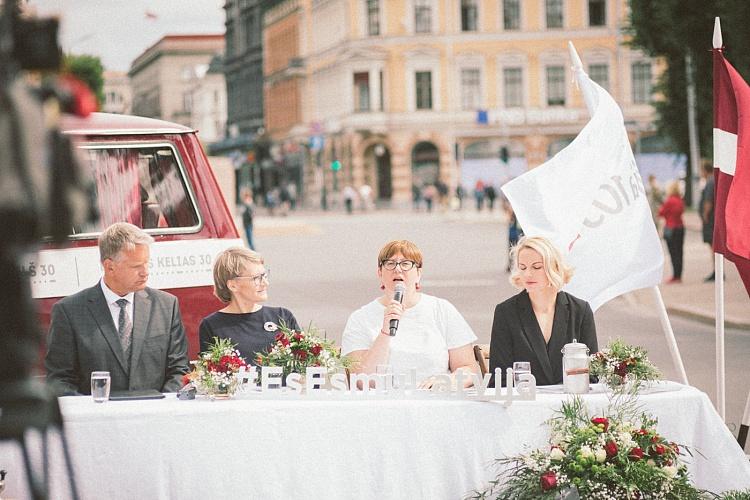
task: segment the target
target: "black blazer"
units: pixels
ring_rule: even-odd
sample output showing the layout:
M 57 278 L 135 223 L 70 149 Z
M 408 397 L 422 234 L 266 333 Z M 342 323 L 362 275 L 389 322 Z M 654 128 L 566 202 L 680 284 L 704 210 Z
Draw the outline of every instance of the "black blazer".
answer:
M 502 368 L 503 385 L 505 382 L 505 369 L 512 366 L 514 361 L 529 361 L 537 385 L 552 385 L 562 383 L 562 348 L 566 344 L 576 340 L 587 345 L 592 353 L 598 352 L 596 331 L 592 309 L 587 302 L 560 290 L 557 296 L 551 336 L 547 346 L 533 311 L 530 299 L 526 290 L 497 305 L 495 309 L 491 336 L 490 355 L 490 369 L 493 374 L 495 368 Z

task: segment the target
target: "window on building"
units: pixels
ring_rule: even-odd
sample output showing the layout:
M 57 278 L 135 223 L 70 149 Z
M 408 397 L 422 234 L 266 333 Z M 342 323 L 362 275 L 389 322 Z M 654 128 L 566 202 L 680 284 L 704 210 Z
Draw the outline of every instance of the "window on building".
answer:
M 380 34 L 380 11 L 379 4 L 380 0 L 366 0 L 367 10 L 367 27 L 369 36 L 376 36 Z
M 427 109 L 432 109 L 432 96 L 431 73 L 430 71 L 419 71 L 415 73 L 416 97 L 416 107 L 418 110 Z
M 245 34 L 245 46 L 244 48 L 246 52 L 254 45 L 255 31 L 255 17 L 253 13 L 248 13 L 245 19 L 244 36 Z
M 520 0 L 503 0 L 503 26 L 504 30 L 516 30 L 520 29 Z
M 603 88 L 606 90 L 609 90 L 609 69 L 608 64 L 589 64 L 589 77 Z
M 481 108 L 481 89 L 480 70 L 476 68 L 465 68 L 461 70 L 460 80 L 461 84 L 461 108 L 464 110 L 475 110 Z
M 230 58 L 235 56 L 236 54 L 234 38 L 234 29 L 232 21 L 227 21 L 226 27 L 225 38 L 225 52 L 226 58 Z
M 462 31 L 477 31 L 478 19 L 478 11 L 477 0 L 461 0 L 461 27 Z
M 507 108 L 523 106 L 523 90 L 522 69 L 518 67 L 503 68 L 503 78 L 504 106 Z
M 196 76 L 195 68 L 191 65 L 186 65 L 181 67 L 180 72 L 180 76 L 181 80 L 186 81 L 190 80 Z
M 563 28 L 563 0 L 545 0 L 546 26 L 548 28 Z
M 589 26 L 606 26 L 606 0 L 588 0 Z
M 632 64 L 632 100 L 634 104 L 647 104 L 650 102 L 652 87 L 652 83 L 651 64 L 648 62 L 636 62 Z
M 382 111 L 384 110 L 384 80 L 383 71 L 379 71 L 379 110 Z
M 565 106 L 565 70 L 564 66 L 548 66 L 546 70 L 547 96 L 547 106 Z
M 189 91 L 183 93 L 182 97 L 183 107 L 183 111 L 187 113 L 191 113 L 193 105 L 192 93 Z
M 414 0 L 415 32 L 418 33 L 427 33 L 431 32 L 431 0 Z
M 354 94 L 355 100 L 354 107 L 355 111 L 362 112 L 370 111 L 370 94 L 369 73 L 365 72 L 360 72 L 358 73 L 354 73 Z

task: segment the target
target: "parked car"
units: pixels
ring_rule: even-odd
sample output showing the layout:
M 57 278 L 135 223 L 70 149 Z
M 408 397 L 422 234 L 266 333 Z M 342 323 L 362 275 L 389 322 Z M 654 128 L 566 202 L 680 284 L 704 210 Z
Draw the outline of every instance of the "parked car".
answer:
M 198 327 L 202 317 L 222 307 L 213 294 L 212 266 L 214 257 L 223 249 L 243 243 L 195 131 L 181 125 L 148 118 L 100 113 L 94 113 L 87 118 L 67 117 L 62 128 L 75 142 L 85 167 L 90 169 L 95 184 L 96 202 L 100 216 L 98 223 L 89 227 L 71 227 L 67 245 L 43 243 L 37 257 L 28 259 L 22 265 L 29 274 L 32 294 L 39 308 L 42 328 L 47 332 L 52 306 L 58 299 L 95 284 L 101 276 L 97 240 L 102 229 L 117 221 L 126 221 L 141 227 L 156 239 L 151 249 L 149 286 L 167 291 L 178 297 L 189 343 L 189 358 L 194 359 L 198 350 Z

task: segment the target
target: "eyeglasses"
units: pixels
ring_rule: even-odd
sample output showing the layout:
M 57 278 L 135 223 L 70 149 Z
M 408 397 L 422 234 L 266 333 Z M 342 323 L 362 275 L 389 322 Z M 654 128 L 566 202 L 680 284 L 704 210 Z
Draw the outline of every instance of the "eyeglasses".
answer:
M 269 282 L 270 276 L 270 269 L 266 268 L 265 272 L 252 276 L 238 276 L 232 279 L 252 279 L 254 284 L 259 287 L 264 281 Z
M 394 260 L 386 260 L 381 262 L 381 266 L 388 270 L 392 271 L 399 267 L 402 271 L 406 272 L 410 270 L 416 266 L 416 262 L 409 260 L 396 261 Z

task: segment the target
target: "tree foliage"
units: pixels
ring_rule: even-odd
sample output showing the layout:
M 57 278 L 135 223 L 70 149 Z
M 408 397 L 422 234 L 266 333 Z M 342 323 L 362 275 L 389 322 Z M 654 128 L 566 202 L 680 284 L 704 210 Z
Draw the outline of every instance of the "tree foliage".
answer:
M 685 56 L 689 53 L 692 57 L 693 71 L 696 93 L 696 111 L 701 157 L 712 158 L 713 103 L 712 82 L 712 37 L 715 17 L 720 16 L 726 56 L 745 78 L 750 74 L 750 29 L 750 2 L 744 0 L 629 0 L 630 8 L 629 25 L 626 29 L 632 37 L 631 45 L 652 57 L 663 58 L 667 66 L 655 86 L 658 133 L 670 140 L 678 152 L 689 154 L 687 110 L 687 82 Z M 688 175 L 693 174 L 688 163 Z
M 99 57 L 88 55 L 73 55 L 69 54 L 64 57 L 64 69 L 87 84 L 96 97 L 100 105 L 104 102 L 103 86 L 104 86 L 103 66 Z

